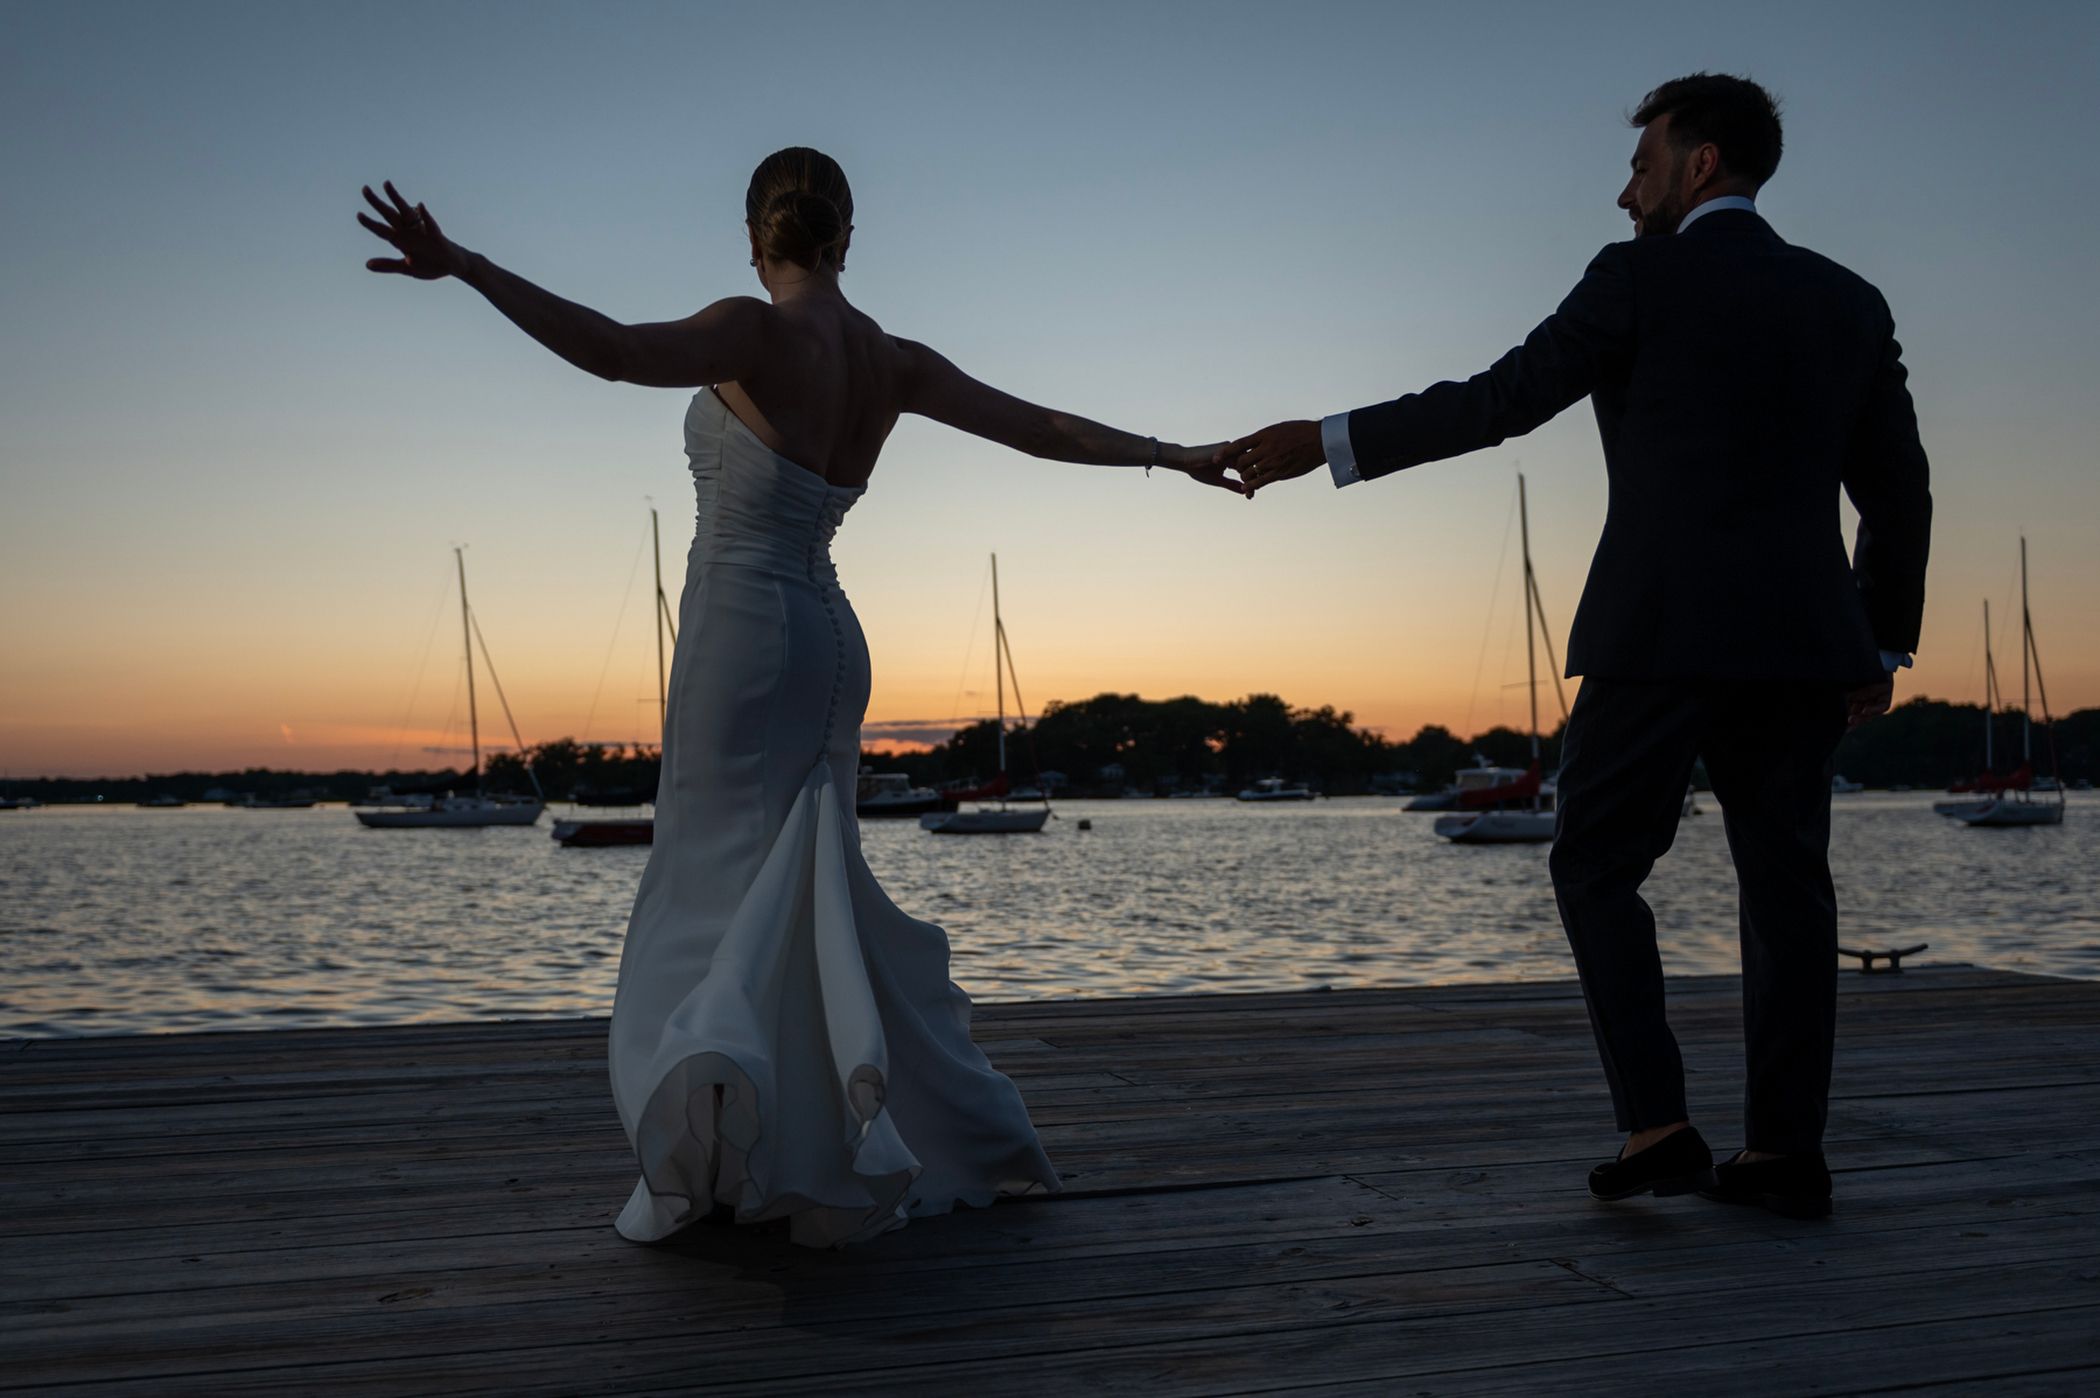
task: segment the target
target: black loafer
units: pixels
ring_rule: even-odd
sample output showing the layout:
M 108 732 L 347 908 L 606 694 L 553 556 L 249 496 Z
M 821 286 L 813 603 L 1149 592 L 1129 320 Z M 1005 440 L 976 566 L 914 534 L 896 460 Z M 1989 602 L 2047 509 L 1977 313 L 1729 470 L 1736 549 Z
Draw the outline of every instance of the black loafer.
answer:
M 1649 1193 L 1659 1196 L 1673 1196 L 1707 1189 L 1716 1185 L 1713 1157 L 1708 1146 L 1695 1129 L 1686 1126 L 1634 1155 L 1598 1166 L 1589 1173 L 1589 1193 L 1598 1200 L 1614 1201 Z
M 1715 1167 L 1716 1183 L 1700 1191 L 1704 1197 L 1726 1203 L 1761 1207 L 1787 1218 L 1812 1219 L 1827 1217 L 1832 1211 L 1832 1180 L 1821 1152 L 1816 1152 L 1752 1162 L 1742 1162 L 1740 1155 Z

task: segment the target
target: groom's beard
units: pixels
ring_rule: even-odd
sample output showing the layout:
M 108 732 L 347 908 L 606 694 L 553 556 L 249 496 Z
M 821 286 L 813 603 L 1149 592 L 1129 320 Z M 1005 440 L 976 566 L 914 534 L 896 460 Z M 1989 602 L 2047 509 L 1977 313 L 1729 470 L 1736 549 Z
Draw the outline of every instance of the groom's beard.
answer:
M 1644 211 L 1637 227 L 1636 237 L 1670 236 L 1674 234 L 1682 221 L 1685 211 L 1680 200 L 1672 198 L 1659 204 L 1652 210 Z

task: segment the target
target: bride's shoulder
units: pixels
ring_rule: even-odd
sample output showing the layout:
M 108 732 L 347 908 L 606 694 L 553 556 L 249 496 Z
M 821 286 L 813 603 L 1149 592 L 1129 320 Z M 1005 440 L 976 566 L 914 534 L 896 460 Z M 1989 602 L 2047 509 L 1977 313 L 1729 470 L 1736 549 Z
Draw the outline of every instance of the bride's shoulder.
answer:
M 908 375 L 923 371 L 932 363 L 943 362 L 938 354 L 925 344 L 897 334 L 884 333 L 883 338 L 899 371 Z
M 772 316 L 776 309 L 771 302 L 763 298 L 742 295 L 721 298 L 711 303 L 699 312 L 700 316 L 747 321 L 761 320 Z
M 727 337 L 732 341 L 750 342 L 753 337 L 769 328 L 775 315 L 774 308 L 769 301 L 747 296 L 725 297 L 706 305 L 682 323 L 692 330 L 711 337 Z

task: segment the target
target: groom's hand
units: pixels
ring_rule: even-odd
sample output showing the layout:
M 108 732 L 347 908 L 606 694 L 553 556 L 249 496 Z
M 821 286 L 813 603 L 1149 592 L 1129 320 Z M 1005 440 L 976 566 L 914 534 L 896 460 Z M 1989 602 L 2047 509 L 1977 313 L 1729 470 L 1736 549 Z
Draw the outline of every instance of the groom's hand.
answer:
M 1218 459 L 1219 464 L 1233 468 L 1241 479 L 1250 498 L 1260 487 L 1307 474 L 1326 463 L 1319 422 L 1306 420 L 1280 422 L 1225 445 Z
M 1889 711 L 1893 696 L 1893 675 L 1878 682 L 1850 690 L 1847 694 L 1847 731 L 1855 729 L 1868 721 Z

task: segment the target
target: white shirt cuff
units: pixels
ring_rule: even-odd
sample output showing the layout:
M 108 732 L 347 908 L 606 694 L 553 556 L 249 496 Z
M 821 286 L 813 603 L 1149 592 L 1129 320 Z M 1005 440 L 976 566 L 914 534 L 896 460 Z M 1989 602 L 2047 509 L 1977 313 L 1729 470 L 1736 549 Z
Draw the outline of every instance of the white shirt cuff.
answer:
M 1900 669 L 1913 667 L 1913 657 L 1910 653 L 1882 650 L 1880 654 L 1884 668 L 1891 676 Z
M 1323 448 L 1337 488 L 1361 481 L 1349 437 L 1348 424 L 1349 414 L 1345 412 L 1325 417 L 1321 422 L 1321 436 Z

